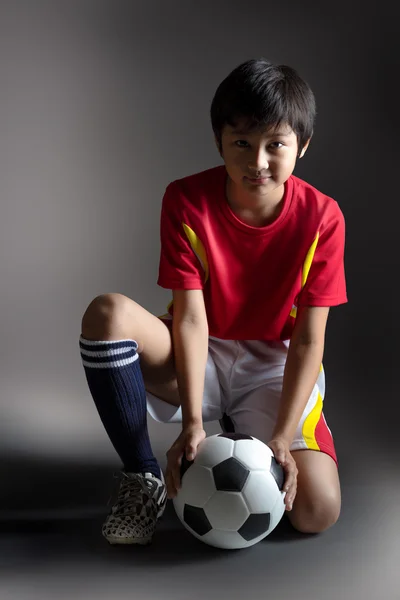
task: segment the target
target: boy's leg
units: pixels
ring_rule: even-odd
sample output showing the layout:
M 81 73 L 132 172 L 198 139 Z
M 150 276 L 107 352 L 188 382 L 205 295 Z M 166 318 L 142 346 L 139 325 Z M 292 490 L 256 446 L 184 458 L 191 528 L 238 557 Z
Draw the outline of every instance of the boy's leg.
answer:
M 285 513 L 295 528 L 303 532 L 316 533 L 323 531 L 335 523 L 339 517 L 341 500 L 336 454 L 332 436 L 323 413 L 323 401 L 325 389 L 324 372 L 322 368 L 299 423 L 290 450 L 298 469 L 297 493 L 292 510 Z M 271 439 L 279 409 L 287 347 L 284 343 L 269 343 L 250 341 L 240 343 L 243 350 L 239 355 L 231 375 L 231 384 L 234 391 L 227 410 L 229 416 L 228 425 L 222 420 L 221 424 L 222 428 L 231 427 L 237 432 L 250 434 L 266 443 Z
M 81 355 L 90 391 L 108 435 L 123 463 L 125 472 L 117 502 L 103 527 L 103 533 L 110 543 L 149 543 L 157 519 L 165 509 L 166 495 L 162 473 L 152 452 L 147 427 L 146 388 L 171 404 L 179 406 L 176 378 L 173 364 L 171 335 L 167 327 L 158 319 L 129 298 L 119 294 L 107 294 L 94 299 L 84 314 L 80 342 Z
M 176 406 L 180 405 L 172 348 L 172 342 L 170 330 L 160 319 L 126 296 L 114 293 L 99 296 L 90 303 L 82 319 L 82 337 L 91 340 L 113 340 L 132 339 L 136 341 L 138 345 L 137 351 L 140 356 L 140 363 L 146 390 L 169 403 Z
M 173 363 L 171 335 L 167 327 L 157 318 L 130 299 L 120 294 L 108 294 L 97 298 L 91 302 L 82 319 L 81 354 L 89 387 L 100 416 L 109 437 L 124 465 L 125 471 L 136 472 L 148 471 L 160 478 L 160 470 L 156 460 L 152 453 L 147 430 L 147 411 L 145 387 L 169 403 L 179 403 L 176 379 Z
M 341 491 L 337 465 L 334 459 L 328 454 L 322 451 L 301 449 L 303 450 L 290 450 L 298 468 L 297 482 L 297 491 L 292 510 L 284 512 L 293 526 L 299 531 L 305 533 L 319 533 L 327 529 L 336 523 L 339 517 L 341 508 Z M 261 435 L 251 427 L 241 425 L 239 421 L 235 428 L 231 419 L 225 415 L 220 421 L 221 429 L 227 432 L 245 432 L 261 439 Z M 268 440 L 264 438 L 266 444 Z
M 291 453 L 298 469 L 297 482 L 297 491 L 292 510 L 285 513 L 293 525 L 298 530 L 305 533 L 318 533 L 323 531 L 335 524 L 339 517 L 341 506 L 341 492 L 337 466 L 333 458 L 324 452 L 313 450 L 292 450 Z

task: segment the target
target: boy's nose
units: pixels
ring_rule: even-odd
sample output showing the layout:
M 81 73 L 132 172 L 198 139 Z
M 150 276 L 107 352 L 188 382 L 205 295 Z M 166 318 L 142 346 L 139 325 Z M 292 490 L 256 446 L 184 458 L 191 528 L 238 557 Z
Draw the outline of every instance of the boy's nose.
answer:
M 248 163 L 248 167 L 251 172 L 259 172 L 259 176 L 266 175 L 267 171 L 269 167 L 269 163 L 268 158 L 265 152 L 261 151 L 254 155 Z
M 253 162 L 248 164 L 248 169 L 251 174 L 255 177 L 263 177 L 268 176 L 268 170 L 269 164 L 266 162 L 262 163 L 257 163 Z

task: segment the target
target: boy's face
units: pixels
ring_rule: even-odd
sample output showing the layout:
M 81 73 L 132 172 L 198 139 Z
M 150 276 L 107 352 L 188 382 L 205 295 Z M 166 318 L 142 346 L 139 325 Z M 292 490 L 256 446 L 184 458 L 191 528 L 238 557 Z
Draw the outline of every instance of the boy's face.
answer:
M 224 160 L 228 175 L 239 191 L 243 191 L 260 196 L 268 195 L 282 186 L 292 173 L 294 169 L 298 153 L 297 136 L 287 124 L 282 124 L 276 129 L 263 130 L 259 129 L 247 133 L 242 120 L 235 128 L 227 124 L 222 131 L 222 150 L 221 155 Z M 300 158 L 304 155 L 310 141 L 309 139 L 301 153 Z

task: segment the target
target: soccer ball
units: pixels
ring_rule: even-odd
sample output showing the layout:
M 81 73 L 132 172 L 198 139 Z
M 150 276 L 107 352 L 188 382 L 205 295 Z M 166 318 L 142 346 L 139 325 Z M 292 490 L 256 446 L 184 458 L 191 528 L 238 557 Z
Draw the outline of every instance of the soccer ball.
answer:
M 282 467 L 278 464 L 271 449 L 261 441 L 249 435 L 237 433 L 220 433 L 206 438 L 199 444 L 194 461 L 188 461 L 184 455 L 181 466 L 181 487 L 173 500 L 175 511 L 182 524 L 197 538 L 205 543 L 219 548 L 236 549 L 252 546 L 270 534 L 280 521 L 285 511 L 283 486 L 284 474 Z

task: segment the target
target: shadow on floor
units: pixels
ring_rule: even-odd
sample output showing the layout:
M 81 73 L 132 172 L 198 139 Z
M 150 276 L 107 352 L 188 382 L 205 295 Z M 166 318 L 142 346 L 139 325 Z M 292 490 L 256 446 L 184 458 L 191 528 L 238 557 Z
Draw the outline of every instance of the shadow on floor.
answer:
M 3 549 L 0 565 L 12 568 L 25 564 L 33 565 L 39 563 L 81 559 L 121 563 L 131 563 L 133 555 L 135 563 L 170 564 L 183 563 L 225 557 L 227 552 L 205 544 L 195 538 L 183 527 L 175 513 L 173 503 L 169 501 L 163 517 L 159 523 L 151 545 L 146 547 L 136 546 L 110 546 L 101 534 L 102 523 L 109 509 L 108 501 L 118 485 L 113 475 L 119 467 L 65 463 L 20 458 L 8 462 L 6 472 L 0 468 L 3 482 L 8 480 L 9 484 L 0 488 L 0 530 Z M 309 537 L 296 531 L 285 516 L 271 534 L 259 544 L 268 544 L 300 540 Z
M 106 507 L 111 495 L 115 492 L 116 481 L 113 475 L 119 471 L 120 467 L 119 463 L 111 464 L 106 464 L 61 459 L 41 458 L 22 455 L 14 455 L 11 459 L 0 455 L 0 480 L 7 483 L 0 486 L 0 520 L 12 517 L 15 512 L 64 510 L 66 511 L 81 510 Z M 352 479 L 354 471 L 358 464 L 357 456 L 354 449 L 351 454 L 346 452 L 342 457 L 338 452 L 340 477 L 343 481 Z
M 186 530 L 176 516 L 172 502 L 168 502 L 164 515 L 159 523 L 152 543 L 146 547 L 138 546 L 110 546 L 101 534 L 101 526 L 106 513 L 90 517 L 86 515 L 81 518 L 17 519 L 0 521 L 0 534 L 4 545 L 0 564 L 9 568 L 18 567 L 22 564 L 52 563 L 59 561 L 104 561 L 111 564 L 128 565 L 134 560 L 135 564 L 159 564 L 165 566 L 169 563 L 174 564 L 182 564 L 226 557 L 228 551 L 215 548 L 199 541 Z M 270 535 L 258 544 L 266 545 L 299 540 L 311 537 L 297 532 L 291 525 L 285 515 L 282 520 Z M 14 552 L 10 551 L 14 546 Z

